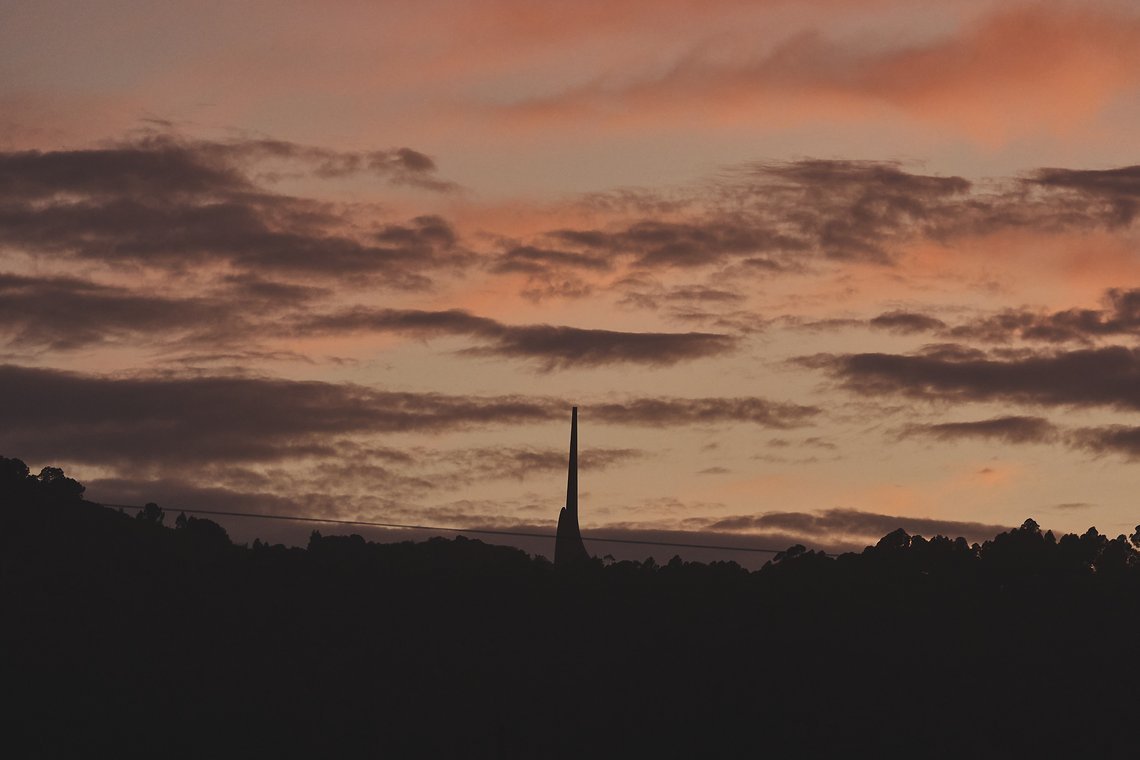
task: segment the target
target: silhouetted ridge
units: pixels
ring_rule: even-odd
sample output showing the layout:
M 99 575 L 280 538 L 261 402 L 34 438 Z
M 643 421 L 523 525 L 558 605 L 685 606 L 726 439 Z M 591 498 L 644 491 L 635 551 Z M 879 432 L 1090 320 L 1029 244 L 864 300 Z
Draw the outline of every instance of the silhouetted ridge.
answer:
M 795 545 L 752 573 L 731 562 L 588 562 L 571 574 L 514 549 L 462 538 L 385 544 L 313 532 L 307 548 L 232 544 L 217 522 L 180 515 L 173 520 L 155 503 L 132 515 L 85 502 L 81 485 L 50 467 L 33 476 L 21 461 L 0 458 L 0 590 L 6 616 L 0 634 L 10 704 L 3 717 L 6 745 L 14 756 L 146 756 L 639 757 L 841 756 L 908 757 L 1135 757 L 1135 740 L 1129 730 L 1140 708 L 1131 670 L 1140 622 L 1140 531 L 1111 539 L 1094 530 L 1057 537 L 1030 520 L 981 544 L 893 531 L 871 547 L 835 558 Z

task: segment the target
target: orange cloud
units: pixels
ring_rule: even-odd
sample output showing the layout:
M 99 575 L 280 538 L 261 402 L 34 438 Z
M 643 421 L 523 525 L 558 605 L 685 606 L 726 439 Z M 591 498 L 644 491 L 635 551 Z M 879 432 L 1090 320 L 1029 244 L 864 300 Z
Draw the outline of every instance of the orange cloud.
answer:
M 763 55 L 756 56 L 749 40 L 706 46 L 678 61 L 663 75 L 616 87 L 600 79 L 551 97 L 521 101 L 505 111 L 510 121 L 549 125 L 560 121 L 590 119 L 620 126 L 644 127 L 660 120 L 683 124 L 758 124 L 776 128 L 823 120 L 848 123 L 893 118 L 899 110 L 916 121 L 935 124 L 989 145 L 1001 144 L 1024 134 L 1069 134 L 1092 123 L 1103 108 L 1117 97 L 1140 88 L 1140 17 L 1056 6 L 1036 6 L 995 13 L 959 27 L 952 35 L 926 43 L 877 50 L 811 31 L 793 35 Z
M 962 34 L 929 47 L 906 50 L 871 61 L 861 73 L 857 90 L 869 97 L 880 97 L 922 120 L 956 125 L 961 131 L 987 142 L 1000 144 L 1025 131 L 1068 134 L 1091 121 L 1114 97 L 1140 87 L 1140 18 L 1115 16 L 1100 12 L 1042 7 L 1023 8 L 993 15 L 964 30 Z
M 958 238 L 950 246 L 924 241 L 908 247 L 902 263 L 907 278 L 943 292 L 958 288 L 971 293 L 968 305 L 980 305 L 988 300 L 1005 305 L 1029 303 L 1052 309 L 1096 306 L 1108 288 L 1140 281 L 1140 264 L 1135 257 L 1135 236 L 1127 232 L 1092 230 L 1065 232 L 1025 229 L 1008 229 L 987 234 Z M 885 272 L 878 290 L 887 292 L 898 287 Z

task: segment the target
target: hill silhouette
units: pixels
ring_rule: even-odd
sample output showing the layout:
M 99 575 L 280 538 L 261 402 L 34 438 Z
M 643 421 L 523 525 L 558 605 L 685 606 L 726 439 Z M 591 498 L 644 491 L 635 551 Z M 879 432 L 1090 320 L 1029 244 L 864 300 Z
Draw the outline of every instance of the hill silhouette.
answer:
M 4 607 L 5 743 L 22 756 L 138 755 L 191 757 L 299 755 L 413 757 L 752 757 L 775 753 L 814 757 L 835 754 L 924 757 L 1136 756 L 1140 749 L 1134 726 L 1140 702 L 1135 676 L 1140 610 L 1140 532 L 1110 539 L 1094 530 L 1057 538 L 1031 520 L 982 544 L 895 531 L 862 552 L 832 557 L 796 545 L 751 573 L 733 563 L 591 561 L 564 569 L 521 551 L 462 538 L 386 544 L 314 532 L 307 548 L 233 544 L 220 524 L 147 506 L 135 516 L 86 502 L 81 485 L 54 467 L 33 476 L 21 460 L 0 458 L 0 588 Z

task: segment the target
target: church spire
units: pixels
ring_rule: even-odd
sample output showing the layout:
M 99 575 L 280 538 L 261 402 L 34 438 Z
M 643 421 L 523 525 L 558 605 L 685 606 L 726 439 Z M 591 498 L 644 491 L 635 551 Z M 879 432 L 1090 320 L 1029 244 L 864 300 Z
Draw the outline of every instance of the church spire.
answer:
M 572 410 L 572 414 L 566 500 L 565 505 L 560 512 L 555 547 L 555 565 L 573 564 L 589 559 L 580 534 L 578 512 L 577 409 L 576 405 Z
M 565 506 L 577 525 L 578 517 L 577 438 L 577 407 L 573 407 L 571 428 L 567 485 L 567 492 Z

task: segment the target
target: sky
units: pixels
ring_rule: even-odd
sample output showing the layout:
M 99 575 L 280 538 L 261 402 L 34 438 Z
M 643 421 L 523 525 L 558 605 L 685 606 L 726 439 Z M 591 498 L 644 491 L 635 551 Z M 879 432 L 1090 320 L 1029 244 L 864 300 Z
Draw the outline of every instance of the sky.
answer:
M 1140 11 L 1130 2 L 620 0 L 349 2 L 0 2 L 0 417 L 0 454 L 67 470 L 95 501 L 452 527 L 552 532 L 563 502 L 570 407 L 580 406 L 582 534 L 600 536 L 844 550 L 865 546 L 895 528 L 982 540 L 1029 517 L 1058 532 L 1130 533 L 1140 518 L 1133 496 L 1140 488 Z M 229 521 L 238 539 L 272 530 Z

